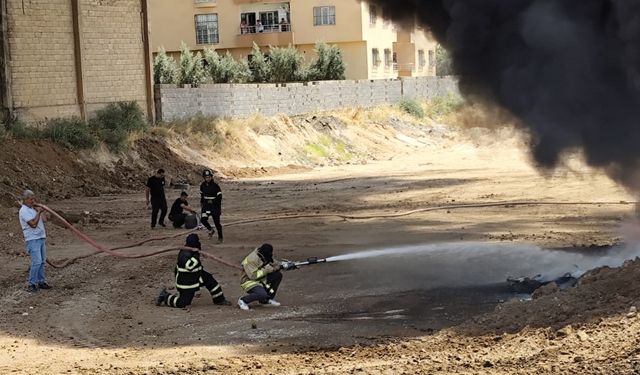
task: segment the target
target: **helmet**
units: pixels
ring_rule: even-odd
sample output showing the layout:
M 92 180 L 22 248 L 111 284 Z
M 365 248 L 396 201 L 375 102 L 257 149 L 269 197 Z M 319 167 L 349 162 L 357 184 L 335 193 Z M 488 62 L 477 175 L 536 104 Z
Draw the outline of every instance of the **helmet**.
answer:
M 202 174 L 203 178 L 206 177 L 213 177 L 213 174 L 211 170 L 207 169 L 205 169 Z
M 264 262 L 269 263 L 273 262 L 273 248 L 271 244 L 265 243 L 258 248 L 258 254 L 262 259 Z
M 185 247 L 186 246 L 192 248 L 201 249 L 201 244 L 198 235 L 194 233 L 187 235 Z

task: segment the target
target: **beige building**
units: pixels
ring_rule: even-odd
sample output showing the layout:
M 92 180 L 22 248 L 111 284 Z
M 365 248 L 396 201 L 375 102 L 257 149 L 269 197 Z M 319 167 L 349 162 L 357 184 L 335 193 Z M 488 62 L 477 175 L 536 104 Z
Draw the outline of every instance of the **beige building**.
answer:
M 347 79 L 371 79 L 394 78 L 401 76 L 435 76 L 435 42 L 428 37 L 424 31 L 413 27 L 396 26 L 382 17 L 381 8 L 365 1 L 351 0 L 149 0 L 150 38 L 153 52 L 163 47 L 172 55 L 177 56 L 183 41 L 193 50 L 201 50 L 206 47 L 213 48 L 219 51 L 228 51 L 237 58 L 244 58 L 249 55 L 254 42 L 266 50 L 271 46 L 296 46 L 309 62 L 314 58 L 314 47 L 316 42 L 321 41 L 337 46 L 342 50 L 347 69 L 346 73 Z
M 121 101 L 136 101 L 151 116 L 153 111 L 153 98 L 149 46 L 146 34 L 147 0 L 96 1 L 92 0 L 1 0 L 0 5 L 0 107 L 4 115 L 16 116 L 28 121 L 46 118 L 76 116 L 85 118 L 109 103 Z

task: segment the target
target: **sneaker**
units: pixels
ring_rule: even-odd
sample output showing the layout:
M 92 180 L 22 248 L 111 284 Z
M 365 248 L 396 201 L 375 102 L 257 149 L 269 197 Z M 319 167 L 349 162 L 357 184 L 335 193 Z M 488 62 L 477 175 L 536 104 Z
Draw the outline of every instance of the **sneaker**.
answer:
M 38 289 L 36 285 L 30 284 L 27 289 L 27 292 L 32 293 L 34 293 L 38 291 Z
M 212 302 L 215 304 L 213 305 L 226 306 L 231 306 L 232 304 L 231 302 L 225 299 L 224 300 L 216 302 L 217 301 Z
M 216 229 L 211 229 L 213 230 L 209 231 L 208 236 L 210 238 L 212 238 L 216 231 L 214 230 Z
M 278 307 L 276 306 L 281 306 L 281 303 L 278 302 L 274 299 L 270 299 L 267 301 L 267 305 L 275 306 Z
M 159 295 L 156 300 L 156 306 L 166 305 L 167 300 L 170 294 L 165 290 L 167 289 L 162 289 Z
M 51 289 L 51 286 L 49 285 L 45 282 L 41 283 L 39 283 L 38 286 L 39 289 Z
M 248 305 L 240 298 L 238 301 L 238 305 L 241 310 L 245 310 L 245 311 L 250 309 Z

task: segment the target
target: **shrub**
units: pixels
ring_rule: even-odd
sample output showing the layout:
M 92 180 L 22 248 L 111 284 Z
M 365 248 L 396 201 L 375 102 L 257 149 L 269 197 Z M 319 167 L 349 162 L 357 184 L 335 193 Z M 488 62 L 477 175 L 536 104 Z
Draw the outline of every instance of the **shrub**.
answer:
M 341 80 L 345 79 L 345 65 L 342 56 L 341 50 L 336 46 L 330 46 L 323 42 L 316 43 L 315 49 L 317 56 L 316 60 L 311 64 L 309 74 L 309 79 L 316 80 Z
M 459 96 L 450 94 L 449 95 L 436 97 L 427 102 L 427 113 L 430 117 L 434 117 L 434 118 L 442 116 L 447 115 L 459 109 L 463 106 L 465 102 L 463 98 Z
M 117 151 L 122 149 L 130 133 L 135 131 L 146 130 L 147 124 L 143 113 L 137 102 L 121 102 L 119 103 L 112 103 L 103 109 L 96 112 L 96 117 L 90 121 L 91 127 L 107 145 L 113 151 Z
M 199 52 L 194 56 L 189 49 L 187 45 L 183 42 L 181 46 L 180 68 L 179 81 L 180 84 L 198 85 L 204 81 L 206 76 L 201 53 Z
M 161 48 L 155 58 L 153 66 L 154 70 L 154 82 L 157 84 L 175 84 L 177 80 L 177 68 L 175 60 L 167 55 L 165 49 Z
M 70 148 L 83 149 L 95 147 L 98 143 L 96 135 L 92 132 L 87 123 L 78 118 L 57 118 L 48 121 L 45 128 L 41 131 L 42 137 Z
M 301 80 L 304 59 L 297 49 L 291 46 L 286 48 L 278 47 L 271 47 L 270 57 L 271 61 L 271 82 L 292 82 Z
M 407 98 L 402 100 L 399 104 L 400 109 L 405 112 L 417 118 L 421 118 L 425 116 L 425 112 L 420 103 L 414 99 Z
M 7 123 L 7 131 L 10 136 L 16 139 L 37 139 L 42 138 L 41 131 L 36 127 L 28 126 L 19 120 L 15 120 Z
M 260 49 L 254 41 L 251 57 L 248 63 L 248 66 L 251 72 L 251 82 L 269 82 L 271 78 L 271 68 L 270 63 Z

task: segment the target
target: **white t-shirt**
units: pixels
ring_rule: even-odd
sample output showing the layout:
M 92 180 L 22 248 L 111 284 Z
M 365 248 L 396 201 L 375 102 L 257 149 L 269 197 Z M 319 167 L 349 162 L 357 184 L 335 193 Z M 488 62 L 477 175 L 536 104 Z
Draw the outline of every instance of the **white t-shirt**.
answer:
M 29 226 L 28 222 L 34 219 L 37 215 L 37 211 L 33 208 L 31 208 L 23 204 L 20 209 L 19 214 L 19 219 L 23 232 L 25 241 L 29 241 L 39 239 L 46 238 L 46 233 L 44 223 L 41 216 L 35 229 Z

